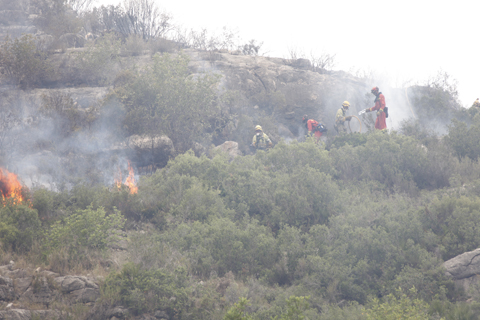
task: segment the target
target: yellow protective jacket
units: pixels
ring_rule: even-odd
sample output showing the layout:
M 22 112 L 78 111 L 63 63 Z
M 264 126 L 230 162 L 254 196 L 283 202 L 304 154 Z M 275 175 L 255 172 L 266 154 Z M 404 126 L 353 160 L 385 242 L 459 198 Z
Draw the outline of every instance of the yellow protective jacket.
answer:
M 259 135 L 254 135 L 252 140 L 252 144 L 256 149 L 260 149 L 264 150 L 273 146 L 272 142 L 268 136 L 264 133 L 263 132 Z
M 343 108 L 339 108 L 337 112 L 335 118 L 335 123 L 337 126 L 342 125 L 344 124 L 346 116 L 346 110 L 343 109 Z

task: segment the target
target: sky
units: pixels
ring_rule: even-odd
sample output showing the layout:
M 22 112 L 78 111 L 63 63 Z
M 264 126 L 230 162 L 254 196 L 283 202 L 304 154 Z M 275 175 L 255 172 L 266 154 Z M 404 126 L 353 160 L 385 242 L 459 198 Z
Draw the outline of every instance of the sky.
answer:
M 440 71 L 448 73 L 457 83 L 461 104 L 468 108 L 480 95 L 480 75 L 479 14 L 480 4 L 472 0 L 442 1 L 434 0 L 373 1 L 343 0 L 317 1 L 298 0 L 294 1 L 245 0 L 233 2 L 222 0 L 155 0 L 160 8 L 173 16 L 173 23 L 188 29 L 204 28 L 218 34 L 223 27 L 236 31 L 245 42 L 251 39 L 263 42 L 262 51 L 266 56 L 288 58 L 292 49 L 306 55 L 336 54 L 334 70 L 374 74 L 383 83 L 387 82 L 390 86 L 399 87 L 424 83 Z M 120 4 L 122 0 L 97 0 L 96 5 L 107 4 Z

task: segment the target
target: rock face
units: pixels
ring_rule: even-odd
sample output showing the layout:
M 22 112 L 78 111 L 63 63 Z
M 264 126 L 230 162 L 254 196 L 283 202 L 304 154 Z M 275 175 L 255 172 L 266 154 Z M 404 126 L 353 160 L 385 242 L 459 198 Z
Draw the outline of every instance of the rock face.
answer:
M 95 279 L 82 276 L 61 276 L 56 273 L 48 271 L 35 271 L 28 269 L 14 269 L 13 264 L 5 266 L 0 266 L 0 302 L 9 303 L 10 309 L 0 311 L 0 319 L 30 319 L 34 318 L 49 319 L 58 319 L 61 314 L 59 310 L 50 310 L 52 303 L 61 301 L 67 304 L 74 304 L 78 303 L 93 304 L 100 296 L 100 291 Z M 46 310 L 29 310 L 23 309 L 23 306 L 29 306 L 33 304 L 39 306 L 43 306 Z
M 455 282 L 456 286 L 464 289 L 467 294 L 472 286 L 478 283 L 478 274 L 480 274 L 480 248 L 469 252 L 466 252 L 453 258 L 449 260 L 444 263 L 444 267 L 446 268 L 446 275 L 450 276 Z

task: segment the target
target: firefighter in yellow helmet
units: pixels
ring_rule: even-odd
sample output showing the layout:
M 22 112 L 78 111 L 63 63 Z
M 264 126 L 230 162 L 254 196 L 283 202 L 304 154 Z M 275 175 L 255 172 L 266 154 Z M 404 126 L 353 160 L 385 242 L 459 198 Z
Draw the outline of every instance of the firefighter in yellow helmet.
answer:
M 344 101 L 341 107 L 337 112 L 335 118 L 335 126 L 334 126 L 336 130 L 339 134 L 343 134 L 347 133 L 347 128 L 346 130 L 345 122 L 351 120 L 352 116 L 346 116 L 346 114 L 350 106 L 350 104 L 348 101 Z
M 266 150 L 270 149 L 273 145 L 271 140 L 270 139 L 267 134 L 264 133 L 261 126 L 257 125 L 255 128 L 255 134 L 253 137 L 252 142 L 252 146 L 257 150 Z

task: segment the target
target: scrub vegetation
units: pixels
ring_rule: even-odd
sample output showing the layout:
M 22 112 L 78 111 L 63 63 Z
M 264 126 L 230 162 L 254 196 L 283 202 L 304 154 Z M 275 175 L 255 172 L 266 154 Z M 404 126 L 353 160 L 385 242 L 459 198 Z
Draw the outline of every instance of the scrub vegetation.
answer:
M 466 293 L 445 275 L 443 262 L 462 253 L 480 247 L 480 117 L 476 112 L 457 109 L 453 89 L 433 84 L 427 88 L 416 87 L 416 105 L 428 120 L 406 121 L 397 132 L 372 131 L 329 138 L 326 143 L 277 141 L 273 149 L 231 159 L 225 155 L 205 152 L 201 157 L 192 150 L 196 144 L 207 145 L 224 138 L 223 129 L 232 126 L 233 119 L 222 112 L 230 105 L 247 103 L 236 98 L 236 91 L 220 89 L 221 79 L 217 74 L 191 72 L 187 56 L 178 48 L 200 46 L 206 50 L 229 49 L 230 34 L 214 49 L 205 44 L 207 36 L 196 34 L 197 43 L 168 40 L 170 16 L 162 15 L 156 25 L 145 28 L 119 7 L 105 7 L 84 11 L 71 21 L 62 1 L 54 1 L 52 20 L 42 20 L 44 30 L 72 30 L 88 20 L 92 28 L 112 30 L 72 56 L 73 83 L 108 85 L 112 88 L 97 109 L 80 114 L 69 95 L 45 95 L 39 113 L 56 121 L 52 127 L 59 139 L 53 143 L 59 148 L 64 138 L 89 133 L 103 113 L 111 114 L 116 136 L 145 135 L 150 136 L 167 135 L 174 143 L 177 155 L 164 167 L 140 178 L 137 193 L 131 194 L 128 187 L 106 186 L 84 177 L 53 190 L 37 186 L 25 192 L 23 203 L 0 198 L 0 263 L 7 264 L 11 259 L 64 274 L 91 274 L 101 277 L 101 296 L 84 319 L 105 319 L 109 307 L 124 306 L 130 317 L 148 314 L 170 319 L 274 319 L 278 320 L 297 319 L 477 319 L 480 312 L 480 290 L 473 286 Z M 48 61 L 49 51 L 40 49 L 31 37 L 24 36 L 14 40 L 8 38 L 0 48 L 0 66 L 3 78 L 20 87 L 46 87 L 42 79 L 56 70 Z M 249 143 L 253 118 L 242 113 L 228 136 L 244 145 Z M 133 58 L 134 40 L 150 49 L 152 54 L 148 63 L 133 65 L 123 58 Z M 112 263 L 113 249 L 120 239 L 128 239 L 124 263 Z M 0 146 L 13 114 L 4 107 L 0 112 Z M 425 128 L 435 117 L 450 124 L 443 136 Z M 258 54 L 258 43 L 252 41 L 243 54 Z M 265 97 L 273 107 L 280 97 Z M 265 115 L 266 127 L 274 123 Z

